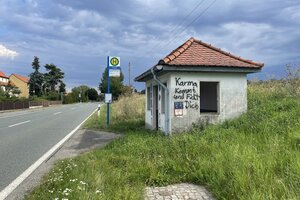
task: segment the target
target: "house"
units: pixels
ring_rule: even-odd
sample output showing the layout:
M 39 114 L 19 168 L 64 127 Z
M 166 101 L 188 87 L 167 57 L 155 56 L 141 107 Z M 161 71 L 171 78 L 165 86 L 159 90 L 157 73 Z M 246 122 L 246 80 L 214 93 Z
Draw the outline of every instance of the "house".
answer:
M 19 97 L 23 97 L 28 98 L 29 96 L 29 87 L 28 82 L 29 84 L 29 78 L 27 77 L 25 77 L 14 73 L 9 76 L 9 77 L 10 82 L 15 85 L 14 86 L 18 87 L 18 88 L 21 92 L 19 96 Z
M 247 111 L 247 74 L 252 73 L 259 72 L 262 68 L 264 64 L 251 61 L 231 54 L 213 46 L 191 37 L 189 40 L 162 59 L 158 63 L 148 70 L 135 78 L 135 81 L 145 82 L 146 86 L 146 109 L 145 116 L 146 128 L 161 130 L 166 133 L 179 132 L 192 128 L 193 124 L 219 123 L 225 120 L 237 117 Z
M 9 81 L 9 77 L 5 75 L 1 70 L 0 73 L 0 89 L 3 89 L 1 90 L 6 91 L 6 86 L 8 85 Z

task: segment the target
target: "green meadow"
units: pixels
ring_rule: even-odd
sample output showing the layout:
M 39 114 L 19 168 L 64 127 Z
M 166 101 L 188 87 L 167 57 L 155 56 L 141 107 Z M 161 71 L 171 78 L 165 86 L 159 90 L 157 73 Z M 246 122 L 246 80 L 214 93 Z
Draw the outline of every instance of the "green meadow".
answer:
M 85 153 L 75 158 L 59 161 L 51 172 L 44 177 L 43 182 L 28 195 L 25 199 L 78 199 L 82 200 L 99 199 L 111 200 L 136 199 L 143 199 L 145 186 L 163 186 L 176 183 L 187 182 L 205 186 L 213 195 L 217 199 L 295 199 L 299 199 L 300 195 L 300 106 L 299 85 L 294 86 L 284 81 L 269 81 L 248 84 L 248 112 L 236 119 L 227 121 L 219 125 L 195 126 L 192 131 L 167 137 L 160 133 L 144 129 L 144 106 L 145 96 L 137 95 L 122 98 L 111 106 L 112 110 L 111 126 L 106 128 L 105 114 L 106 110 L 104 106 L 99 119 L 95 113 L 85 124 L 85 128 L 96 129 L 120 133 L 124 136 L 113 141 L 104 148 Z

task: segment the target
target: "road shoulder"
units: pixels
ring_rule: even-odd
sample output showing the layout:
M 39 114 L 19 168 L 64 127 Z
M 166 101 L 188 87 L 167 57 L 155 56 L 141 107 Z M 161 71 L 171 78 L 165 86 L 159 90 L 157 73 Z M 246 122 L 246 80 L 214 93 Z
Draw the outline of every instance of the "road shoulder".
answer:
M 62 146 L 59 150 L 48 159 L 42 164 L 21 184 L 5 199 L 8 200 L 19 200 L 24 199 L 24 195 L 31 191 L 35 187 L 39 185 L 42 180 L 43 176 L 50 171 L 53 167 L 56 161 L 77 156 L 82 153 L 98 148 L 101 148 L 116 138 L 120 137 L 120 135 L 112 133 L 93 130 L 80 129 L 66 142 Z

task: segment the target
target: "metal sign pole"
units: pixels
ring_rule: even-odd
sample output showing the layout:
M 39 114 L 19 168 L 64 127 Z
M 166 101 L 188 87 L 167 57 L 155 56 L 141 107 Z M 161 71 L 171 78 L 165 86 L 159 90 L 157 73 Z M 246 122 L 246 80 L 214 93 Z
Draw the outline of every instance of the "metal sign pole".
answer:
M 109 64 L 109 55 L 107 58 L 107 93 L 110 93 L 110 77 L 109 73 L 110 69 Z M 110 109 L 109 102 L 107 102 L 107 126 L 109 126 L 110 120 Z

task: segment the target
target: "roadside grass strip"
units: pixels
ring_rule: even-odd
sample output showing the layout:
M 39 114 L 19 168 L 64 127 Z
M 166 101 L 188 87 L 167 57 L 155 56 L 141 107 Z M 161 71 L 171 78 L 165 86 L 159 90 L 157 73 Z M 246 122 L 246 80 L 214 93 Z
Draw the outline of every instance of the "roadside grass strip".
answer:
M 117 114 L 122 111 L 119 102 L 113 104 L 111 125 L 108 129 L 105 123 L 105 107 L 101 108 L 100 120 L 95 113 L 85 124 L 85 128 L 101 129 L 122 132 L 125 136 L 112 142 L 102 149 L 95 150 L 72 159 L 68 159 L 58 162 L 52 171 L 44 177 L 44 182 L 28 195 L 25 199 L 78 199 L 82 200 L 95 199 L 115 200 L 124 199 L 144 199 L 145 186 L 165 186 L 171 184 L 186 182 L 204 186 L 213 194 L 216 199 L 299 199 L 300 194 L 300 100 L 298 96 L 287 95 L 278 85 L 257 84 L 248 86 L 248 112 L 237 119 L 227 121 L 220 125 L 212 125 L 195 127 L 192 131 L 182 134 L 176 134 L 171 137 L 167 137 L 157 132 L 149 131 L 144 129 L 144 111 L 133 114 Z M 144 107 L 144 96 L 135 97 L 128 102 L 133 107 Z

